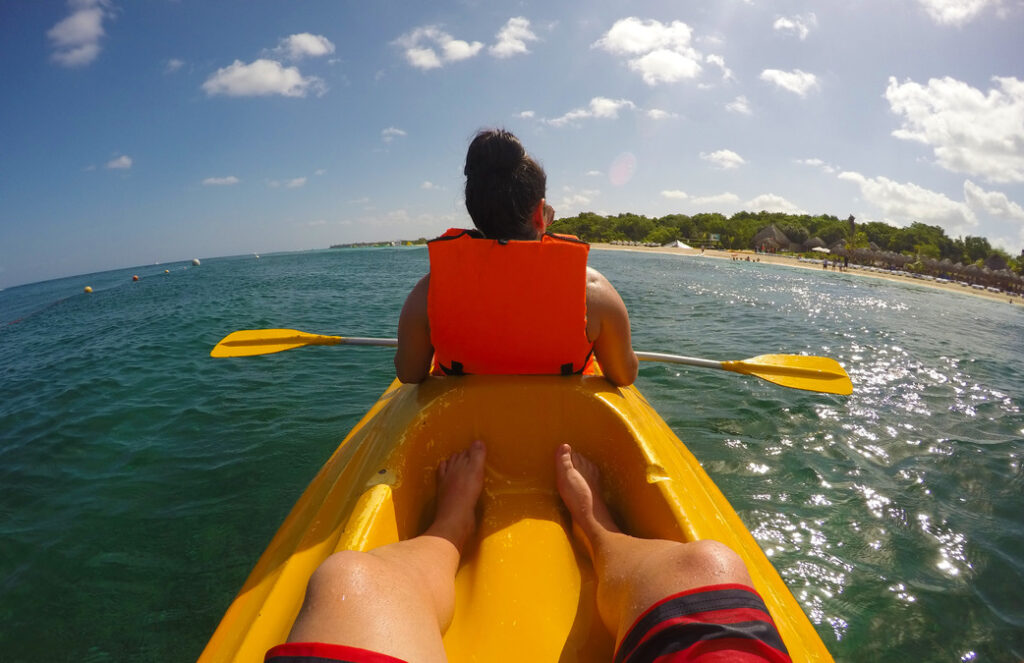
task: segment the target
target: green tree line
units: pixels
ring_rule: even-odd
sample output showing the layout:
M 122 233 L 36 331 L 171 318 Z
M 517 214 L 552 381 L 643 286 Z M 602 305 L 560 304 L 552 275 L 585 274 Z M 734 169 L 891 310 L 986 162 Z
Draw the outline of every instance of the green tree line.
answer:
M 588 212 L 555 221 L 550 228 L 551 232 L 573 234 L 588 242 L 630 241 L 663 245 L 677 240 L 696 246 L 712 246 L 711 236 L 718 235 L 717 247 L 731 250 L 755 250 L 754 238 L 764 228 L 774 224 L 792 243 L 801 244 L 812 238 L 818 238 L 829 248 L 841 242 L 847 248 L 866 248 L 940 260 L 947 259 L 954 263 L 980 264 L 997 255 L 1014 271 L 1024 274 L 1024 259 L 1010 256 L 1005 250 L 992 247 L 985 237 L 949 238 L 941 227 L 916 222 L 906 227 L 896 227 L 883 222 L 856 223 L 854 217 L 843 219 L 830 215 L 798 215 L 764 211 L 756 213 L 742 211 L 727 217 L 718 213 L 704 213 L 692 215 L 675 214 L 654 218 L 628 213 L 606 216 Z

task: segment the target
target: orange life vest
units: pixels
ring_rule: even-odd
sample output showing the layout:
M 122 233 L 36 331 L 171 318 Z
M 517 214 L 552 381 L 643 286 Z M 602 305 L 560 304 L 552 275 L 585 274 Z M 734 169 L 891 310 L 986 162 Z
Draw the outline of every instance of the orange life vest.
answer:
M 449 229 L 442 237 L 429 241 L 430 270 L 428 314 L 435 365 L 446 374 L 570 374 L 583 372 L 592 356 L 593 345 L 586 336 L 586 267 L 589 245 L 573 237 L 546 234 L 538 241 L 480 239 L 476 231 Z

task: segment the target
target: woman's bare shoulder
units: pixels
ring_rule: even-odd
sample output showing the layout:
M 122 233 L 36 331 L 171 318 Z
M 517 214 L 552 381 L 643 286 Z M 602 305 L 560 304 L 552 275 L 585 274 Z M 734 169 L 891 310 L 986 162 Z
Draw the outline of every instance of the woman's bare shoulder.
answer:
M 588 288 L 600 285 L 610 285 L 610 282 L 597 270 L 589 266 L 587 268 L 587 284 Z
M 596 302 L 601 302 L 606 301 L 608 297 L 614 293 L 618 295 L 611 283 L 598 271 L 588 266 L 586 284 L 588 300 L 593 300 Z

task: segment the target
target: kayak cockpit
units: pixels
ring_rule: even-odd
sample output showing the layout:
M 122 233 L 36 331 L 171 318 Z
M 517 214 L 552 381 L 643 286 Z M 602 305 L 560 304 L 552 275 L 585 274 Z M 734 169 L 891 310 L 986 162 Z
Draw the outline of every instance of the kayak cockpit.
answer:
M 267 648 L 284 641 L 299 610 L 309 576 L 334 551 L 368 549 L 418 535 L 429 525 L 435 505 L 435 468 L 442 459 L 480 439 L 488 445 L 487 467 L 476 535 L 465 551 L 456 580 L 456 614 L 443 639 L 450 661 L 609 661 L 613 655 L 614 636 L 604 628 L 596 609 L 594 573 L 586 553 L 573 541 L 570 519 L 555 490 L 554 451 L 566 441 L 593 460 L 602 469 L 605 497 L 620 525 L 632 535 L 685 541 L 714 537 L 744 557 L 755 584 L 768 605 L 794 660 L 831 660 L 805 615 L 738 517 L 690 453 L 635 388 L 617 389 L 601 377 L 520 377 L 470 376 L 457 378 L 433 378 L 418 386 L 393 383 L 334 453 L 308 487 L 258 563 L 205 650 L 201 661 L 260 660 Z

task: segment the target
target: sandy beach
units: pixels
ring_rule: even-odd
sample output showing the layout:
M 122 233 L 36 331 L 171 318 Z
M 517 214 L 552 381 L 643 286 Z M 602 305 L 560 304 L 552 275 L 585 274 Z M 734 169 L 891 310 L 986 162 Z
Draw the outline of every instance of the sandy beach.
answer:
M 629 251 L 694 256 L 705 258 L 730 260 L 735 259 L 757 261 L 802 269 L 822 271 L 824 267 L 819 263 L 799 260 L 795 257 L 775 254 L 757 254 L 751 251 L 704 250 L 667 247 L 622 246 L 603 243 L 595 243 L 590 246 L 597 250 Z M 1024 305 L 1024 298 L 1006 293 L 996 293 L 985 290 L 980 290 L 958 283 L 942 283 L 890 273 L 870 271 L 851 265 L 845 273 L 856 276 L 883 279 L 943 290 L 960 294 L 978 297 L 1019 306 Z

